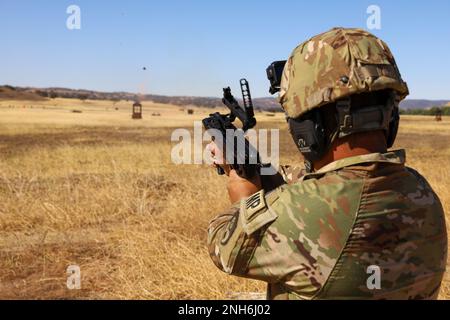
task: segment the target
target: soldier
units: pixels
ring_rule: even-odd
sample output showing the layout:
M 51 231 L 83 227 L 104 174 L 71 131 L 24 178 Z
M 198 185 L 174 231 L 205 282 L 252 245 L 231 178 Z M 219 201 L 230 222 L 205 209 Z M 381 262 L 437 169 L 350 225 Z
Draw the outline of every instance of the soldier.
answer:
M 221 165 L 229 177 L 227 186 L 232 205 L 230 209 L 216 217 L 210 224 L 208 230 L 208 244 L 211 257 L 217 267 L 229 274 L 268 282 L 267 298 L 272 299 L 436 299 L 446 266 L 447 240 L 444 212 L 439 199 L 425 179 L 416 171 L 405 166 L 405 150 L 388 151 L 394 142 L 398 126 L 398 103 L 408 95 L 408 87 L 402 79 L 390 50 L 384 42 L 364 30 L 336 28 L 312 38 L 296 47 L 284 67 L 279 101 L 287 116 L 290 132 L 304 159 L 309 172 L 293 183 L 282 185 L 267 194 L 261 187 L 261 176 L 246 181 L 227 165 Z

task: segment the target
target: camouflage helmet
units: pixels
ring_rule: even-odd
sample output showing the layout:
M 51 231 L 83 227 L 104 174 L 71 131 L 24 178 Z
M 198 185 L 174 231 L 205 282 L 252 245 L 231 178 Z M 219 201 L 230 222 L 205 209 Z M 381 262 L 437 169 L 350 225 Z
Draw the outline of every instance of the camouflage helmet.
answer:
M 387 89 L 393 89 L 397 94 L 398 101 L 403 99 L 409 94 L 407 85 L 402 79 L 393 56 L 387 45 L 382 40 L 362 29 L 335 28 L 316 36 L 296 47 L 289 58 L 283 71 L 280 88 L 279 101 L 289 118 L 296 118 L 310 110 L 339 100 L 354 94 Z

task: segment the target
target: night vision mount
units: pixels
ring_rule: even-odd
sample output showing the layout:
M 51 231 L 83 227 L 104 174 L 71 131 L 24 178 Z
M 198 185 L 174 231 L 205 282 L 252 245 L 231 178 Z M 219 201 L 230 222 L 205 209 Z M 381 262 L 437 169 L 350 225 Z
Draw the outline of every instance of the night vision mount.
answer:
M 280 91 L 280 87 L 284 66 L 285 68 L 286 60 L 281 60 L 283 61 L 276 61 L 270 64 L 266 69 L 267 77 L 270 83 L 270 88 L 269 90 L 270 94 L 274 94 L 279 91 Z

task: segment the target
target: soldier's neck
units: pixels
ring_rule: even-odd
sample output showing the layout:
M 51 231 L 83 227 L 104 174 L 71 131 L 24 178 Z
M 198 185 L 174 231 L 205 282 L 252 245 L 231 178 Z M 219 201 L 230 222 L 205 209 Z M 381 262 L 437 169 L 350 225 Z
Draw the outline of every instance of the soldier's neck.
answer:
M 373 153 L 385 153 L 387 149 L 384 133 L 381 131 L 376 131 L 372 132 L 366 132 L 355 134 L 342 138 L 336 139 L 327 153 L 322 159 L 313 163 L 314 169 L 317 170 L 330 163 L 338 160 L 350 157 Z

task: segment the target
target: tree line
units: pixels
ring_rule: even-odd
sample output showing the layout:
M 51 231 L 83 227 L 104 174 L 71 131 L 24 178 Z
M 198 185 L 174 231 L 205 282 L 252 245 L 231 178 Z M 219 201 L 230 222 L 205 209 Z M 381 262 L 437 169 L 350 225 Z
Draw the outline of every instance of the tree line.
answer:
M 439 111 L 440 110 L 442 115 L 450 115 L 450 106 L 435 106 L 430 108 L 424 109 L 400 109 L 400 114 L 411 115 L 432 115 L 432 116 L 436 115 Z

